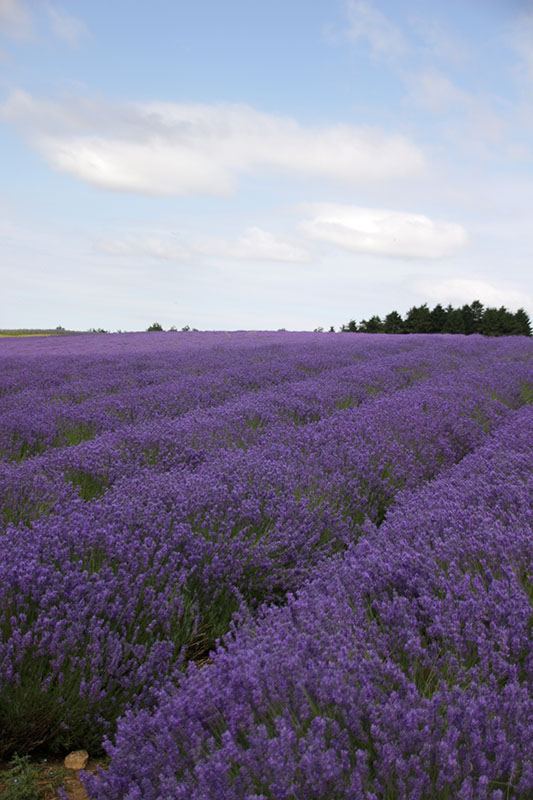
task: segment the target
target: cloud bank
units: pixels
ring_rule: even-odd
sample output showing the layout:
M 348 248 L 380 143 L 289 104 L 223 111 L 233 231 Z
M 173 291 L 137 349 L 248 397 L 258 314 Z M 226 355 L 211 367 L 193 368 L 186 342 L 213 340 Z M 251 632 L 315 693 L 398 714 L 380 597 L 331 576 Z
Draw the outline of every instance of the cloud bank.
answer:
M 30 27 L 30 18 L 25 4 L 19 0 L 0 0 L 0 33 L 5 33 L 16 36 L 24 36 L 28 35 Z
M 82 37 L 88 35 L 88 29 L 86 23 L 82 20 L 72 16 L 56 8 L 48 3 L 46 10 L 49 17 L 53 32 L 59 37 L 71 45 L 75 45 Z
M 419 148 L 404 136 L 389 134 L 374 128 L 345 125 L 304 126 L 293 118 L 265 113 L 244 104 L 217 104 L 143 103 L 118 105 L 97 101 L 65 100 L 61 102 L 41 101 L 18 89 L 12 93 L 0 109 L 1 116 L 24 132 L 29 142 L 38 149 L 52 167 L 103 189 L 163 195 L 185 195 L 195 193 L 218 195 L 234 192 L 241 174 L 274 171 L 308 179 L 319 178 L 354 184 L 409 177 L 424 172 L 425 158 Z
M 459 224 L 431 219 L 424 215 L 389 210 L 337 204 L 325 204 L 317 203 L 307 206 L 313 217 L 302 222 L 300 228 L 309 238 L 335 245 L 349 251 L 407 258 L 438 259 L 465 245 L 467 241 L 466 230 Z
M 533 302 L 533 297 L 514 287 L 503 284 L 495 284 L 480 278 L 471 278 L 451 277 L 438 280 L 431 280 L 424 278 L 416 279 L 411 285 L 412 289 L 428 301 L 435 303 L 462 305 L 476 299 L 480 300 L 485 306 L 505 306 L 511 310 L 516 310 L 520 307 L 530 307 Z
M 348 0 L 346 7 L 349 24 L 347 35 L 352 41 L 367 40 L 372 50 L 375 54 L 396 56 L 404 53 L 408 48 L 404 37 L 400 29 L 396 26 L 368 0 Z
M 229 240 L 204 237 L 200 240 L 180 237 L 167 232 L 161 232 L 139 236 L 117 237 L 100 242 L 99 248 L 112 255 L 135 257 L 143 256 L 172 261 L 187 261 L 199 256 L 227 260 L 235 260 L 293 262 L 301 262 L 307 260 L 308 254 L 304 248 L 259 227 L 249 227 L 236 240 Z

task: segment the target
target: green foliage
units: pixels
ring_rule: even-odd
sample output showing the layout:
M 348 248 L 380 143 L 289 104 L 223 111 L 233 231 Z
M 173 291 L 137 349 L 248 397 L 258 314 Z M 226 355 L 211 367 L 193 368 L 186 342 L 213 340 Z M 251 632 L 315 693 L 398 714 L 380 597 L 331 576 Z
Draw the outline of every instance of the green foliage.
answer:
M 54 439 L 53 446 L 73 446 L 78 444 L 83 441 L 92 440 L 96 434 L 96 430 L 93 425 L 82 422 L 66 425 L 61 428 Z
M 346 332 L 357 332 L 357 326 L 356 321 L 353 319 L 349 321 L 347 325 L 342 325 L 341 327 L 341 331 Z
M 523 335 L 530 336 L 532 335 L 530 319 L 528 315 L 522 307 L 514 315 L 515 324 L 519 335 Z
M 83 441 L 92 440 L 96 434 L 96 430 L 93 425 L 82 422 L 69 424 L 67 421 L 65 424 L 58 427 L 53 439 L 49 444 L 53 447 L 60 447 L 76 445 Z M 36 436 L 28 441 L 18 432 L 14 432 L 12 440 L 11 453 L 0 453 L 5 458 L 18 462 L 43 452 L 48 446 L 44 436 Z
M 451 306 L 446 307 L 446 315 L 441 333 L 461 334 L 466 334 L 463 316 L 460 309 L 455 309 Z
M 84 500 L 88 501 L 94 498 L 102 495 L 108 486 L 108 481 L 104 478 L 95 476 L 88 472 L 78 469 L 71 469 L 65 475 L 66 479 L 70 481 L 75 486 L 79 487 L 80 495 Z
M 523 383 L 521 390 L 521 398 L 524 404 L 533 404 L 533 384 Z
M 155 331 L 163 332 L 163 328 L 160 323 L 156 322 L 153 322 L 147 329 L 148 332 Z
M 59 788 L 65 785 L 66 771 L 63 766 L 49 764 L 45 758 L 38 763 L 31 763 L 28 756 L 22 757 L 15 754 L 6 770 L 0 772 L 0 796 L 5 800 L 56 800 Z
M 368 320 L 362 320 L 357 331 L 367 333 L 379 333 L 384 332 L 384 325 L 379 316 L 375 315 Z
M 401 315 L 395 310 L 386 315 L 383 325 L 383 332 L 395 334 L 404 332 L 403 321 Z
M 463 332 L 467 335 L 475 333 L 479 326 L 479 322 L 476 322 L 474 311 L 470 305 L 464 304 L 460 311 L 463 327 Z
M 486 307 L 478 300 L 474 300 L 470 305 L 466 304 L 459 309 L 449 305 L 445 308 L 439 303 L 430 311 L 426 303 L 410 308 L 404 320 L 396 310 L 386 315 L 383 321 L 376 314 L 368 320 L 362 320 L 358 327 L 353 319 L 339 328 L 344 332 L 385 333 L 445 333 L 471 335 L 476 333 L 488 336 L 532 335 L 530 318 L 522 307 L 515 313 L 509 312 L 503 305 L 499 308 Z
M 39 800 L 39 789 L 37 781 L 38 770 L 35 766 L 31 764 L 28 756 L 21 757 L 15 754 L 10 763 L 10 768 L 0 774 L 0 778 L 1 782 L 4 786 L 2 794 L 3 800 Z
M 430 333 L 432 325 L 431 313 L 427 305 L 425 303 L 420 306 L 413 306 L 407 313 L 404 324 L 406 332 L 411 333 Z
M 446 321 L 447 312 L 440 303 L 434 307 L 430 313 L 430 333 L 438 333 L 443 331 Z

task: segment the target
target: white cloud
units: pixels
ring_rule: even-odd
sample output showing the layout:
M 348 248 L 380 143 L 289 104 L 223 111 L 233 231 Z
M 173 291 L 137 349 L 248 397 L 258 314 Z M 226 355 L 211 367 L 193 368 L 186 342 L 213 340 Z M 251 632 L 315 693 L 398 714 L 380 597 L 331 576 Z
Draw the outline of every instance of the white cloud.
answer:
M 513 25 L 507 38 L 519 59 L 519 71 L 522 78 L 529 82 L 533 82 L 533 13 L 527 13 L 521 15 Z
M 436 71 L 417 74 L 409 79 L 412 99 L 420 106 L 435 113 L 442 113 L 469 105 L 473 102 L 471 95 L 455 86 L 447 76 Z
M 410 25 L 416 33 L 421 39 L 424 45 L 423 50 L 424 53 L 431 55 L 432 59 L 439 58 L 457 64 L 461 64 L 469 58 L 469 49 L 465 42 L 460 39 L 455 32 L 451 35 L 441 20 L 415 16 L 410 17 Z
M 520 290 L 505 284 L 492 283 L 482 279 L 472 278 L 451 277 L 434 280 L 423 278 L 414 279 L 411 284 L 411 288 L 427 301 L 434 303 L 462 305 L 477 299 L 487 306 L 505 306 L 510 310 L 516 310 L 520 307 L 531 307 L 533 300 L 532 296 Z
M 455 32 L 451 34 L 441 20 L 408 13 L 408 8 L 403 9 L 402 19 L 403 27 L 408 35 L 377 8 L 373 0 L 345 0 L 345 7 L 349 23 L 344 35 L 355 42 L 367 40 L 374 55 L 398 57 L 416 54 L 428 56 L 449 62 L 461 64 L 470 57 L 466 43 L 459 38 Z
M 430 219 L 427 216 L 384 209 L 369 208 L 336 204 L 317 204 L 308 205 L 309 210 L 314 214 L 313 218 L 303 221 L 300 226 L 301 230 L 312 239 L 326 242 L 350 251 L 408 258 L 437 259 L 466 244 L 467 236 L 465 229 L 459 224 Z
M 398 55 L 403 53 L 408 49 L 404 37 L 399 29 L 368 0 L 348 0 L 346 5 L 349 22 L 347 37 L 354 41 L 367 39 L 374 53 L 382 55 Z
M 11 35 L 24 37 L 28 35 L 30 28 L 30 17 L 24 0 L 0 0 L 0 32 L 5 32 Z
M 249 227 L 235 241 L 205 237 L 200 240 L 191 238 L 180 238 L 167 232 L 161 232 L 138 236 L 125 236 L 105 240 L 99 243 L 100 249 L 112 255 L 134 257 L 144 256 L 173 261 L 197 260 L 197 256 L 228 260 L 299 262 L 305 261 L 308 257 L 307 252 L 301 247 L 289 241 L 259 227 Z
M 439 114 L 446 118 L 447 136 L 462 145 L 471 146 L 479 152 L 485 152 L 485 145 L 497 145 L 502 143 L 506 129 L 506 122 L 501 113 L 501 103 L 498 98 L 487 94 L 474 94 L 456 86 L 446 75 L 437 71 L 431 71 L 412 76 L 407 80 L 410 90 L 410 99 L 417 105 L 435 114 Z
M 203 244 L 197 244 L 195 248 L 197 252 L 212 256 L 231 259 L 290 262 L 302 262 L 308 258 L 308 254 L 303 248 L 258 227 L 250 227 L 234 242 L 229 242 L 222 240 L 208 240 Z
M 46 8 L 54 32 L 58 37 L 64 40 L 71 45 L 75 45 L 83 36 L 87 35 L 88 31 L 86 23 L 82 20 L 67 14 L 50 4 Z
M 174 241 L 169 237 L 163 237 L 156 235 L 146 235 L 148 236 L 115 238 L 102 241 L 99 244 L 99 249 L 111 255 L 133 257 L 145 256 L 172 261 L 184 261 L 190 256 L 190 252 L 184 247 Z
M 200 193 L 207 194 L 226 194 L 235 188 L 235 180 L 231 172 L 204 153 L 198 152 L 184 144 L 178 147 L 152 136 L 141 142 L 119 139 L 111 140 L 96 136 L 63 138 L 47 136 L 41 136 L 34 139 L 38 148 L 52 166 L 77 178 L 104 189 L 161 195 Z
M 425 170 L 425 159 L 418 147 L 402 135 L 388 135 L 377 129 L 345 125 L 303 126 L 292 118 L 263 113 L 243 104 L 202 105 L 198 104 L 156 103 L 116 105 L 99 101 L 66 100 L 62 102 L 39 101 L 21 90 L 12 93 L 0 110 L 1 116 L 22 129 L 33 144 L 53 167 L 105 189 L 158 194 L 226 194 L 234 190 L 240 174 L 272 170 L 308 178 L 332 179 L 350 184 L 413 176 Z

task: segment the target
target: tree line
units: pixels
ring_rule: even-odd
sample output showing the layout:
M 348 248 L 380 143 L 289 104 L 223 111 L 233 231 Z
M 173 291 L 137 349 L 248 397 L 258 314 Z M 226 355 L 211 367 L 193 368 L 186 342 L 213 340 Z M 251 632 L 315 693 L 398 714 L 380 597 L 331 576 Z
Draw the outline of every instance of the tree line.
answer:
M 513 314 L 504 307 L 486 307 L 477 299 L 456 309 L 451 305 L 444 307 L 438 303 L 431 311 L 426 303 L 410 308 L 404 318 L 396 311 L 391 311 L 382 319 L 377 315 L 361 320 L 358 325 L 354 319 L 341 326 L 340 330 L 344 332 L 385 333 L 399 334 L 404 333 L 445 333 L 470 335 L 476 333 L 488 336 L 532 335 L 531 324 L 528 314 L 522 308 Z

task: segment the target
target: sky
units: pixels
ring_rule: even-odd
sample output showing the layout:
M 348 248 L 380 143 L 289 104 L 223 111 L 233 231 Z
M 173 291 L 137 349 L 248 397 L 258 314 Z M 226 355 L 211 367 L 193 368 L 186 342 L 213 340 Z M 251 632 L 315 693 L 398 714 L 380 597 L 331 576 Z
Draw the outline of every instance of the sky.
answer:
M 189 325 L 202 330 L 268 329 L 313 330 L 427 303 L 461 305 L 478 299 L 486 305 L 533 311 L 533 0 L 141 0 L 0 0 L 0 328 L 144 330 L 156 320 L 164 327 Z

